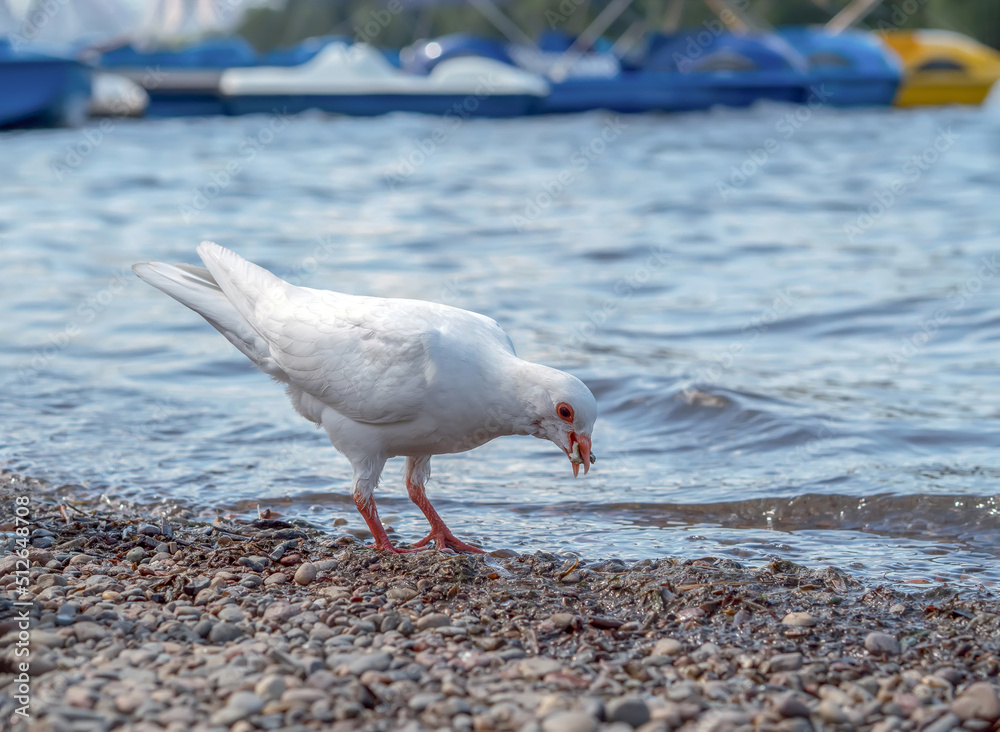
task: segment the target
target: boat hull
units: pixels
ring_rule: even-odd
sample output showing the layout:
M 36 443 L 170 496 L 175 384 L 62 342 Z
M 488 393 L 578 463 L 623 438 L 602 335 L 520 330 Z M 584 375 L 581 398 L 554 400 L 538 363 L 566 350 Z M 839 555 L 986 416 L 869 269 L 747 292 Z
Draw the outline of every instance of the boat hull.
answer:
M 398 112 L 425 114 L 458 118 L 477 117 L 507 118 L 527 115 L 536 112 L 540 101 L 537 96 L 515 94 L 480 97 L 468 94 L 359 94 L 299 95 L 237 95 L 225 97 L 223 103 L 226 114 L 233 115 L 279 113 L 284 114 L 296 114 L 309 110 L 314 110 L 347 116 L 372 117 Z
M 91 73 L 88 67 L 72 59 L 48 58 L 21 58 L 0 58 L 0 128 L 48 126 L 78 126 L 85 121 L 91 95 Z

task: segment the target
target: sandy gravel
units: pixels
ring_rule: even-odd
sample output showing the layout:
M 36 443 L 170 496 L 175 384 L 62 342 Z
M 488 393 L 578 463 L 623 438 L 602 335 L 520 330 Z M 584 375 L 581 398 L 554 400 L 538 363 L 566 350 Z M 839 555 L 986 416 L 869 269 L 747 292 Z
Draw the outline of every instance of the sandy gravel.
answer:
M 751 570 L 726 559 L 591 562 L 544 552 L 473 557 L 431 551 L 405 556 L 382 556 L 355 539 L 271 520 L 208 523 L 182 508 L 145 507 L 92 500 L 59 507 L 73 487 L 54 487 L 7 473 L 0 475 L 0 730 L 235 730 L 503 730 L 556 732 L 694 730 L 878 730 L 1000 730 L 1000 602 L 988 588 L 865 584 L 835 569 L 811 570 L 784 561 Z M 30 495 L 25 542 L 18 546 L 17 496 Z

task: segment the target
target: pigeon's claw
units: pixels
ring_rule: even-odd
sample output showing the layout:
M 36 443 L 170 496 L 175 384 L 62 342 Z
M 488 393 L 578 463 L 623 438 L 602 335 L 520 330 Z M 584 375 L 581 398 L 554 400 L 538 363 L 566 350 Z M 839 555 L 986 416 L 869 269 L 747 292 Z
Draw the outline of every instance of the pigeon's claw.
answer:
M 436 545 L 438 550 L 451 549 L 457 552 L 463 552 L 481 554 L 485 554 L 484 550 L 466 543 L 456 538 L 443 523 L 438 526 L 433 527 L 431 531 L 427 536 L 413 544 L 414 547 L 426 547 L 432 540 Z

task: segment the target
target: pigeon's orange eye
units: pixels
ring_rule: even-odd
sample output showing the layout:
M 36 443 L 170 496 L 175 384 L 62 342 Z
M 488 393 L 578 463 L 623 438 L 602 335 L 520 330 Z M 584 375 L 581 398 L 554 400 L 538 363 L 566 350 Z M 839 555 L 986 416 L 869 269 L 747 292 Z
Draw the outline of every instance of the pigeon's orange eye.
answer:
M 565 403 L 561 403 L 557 405 L 557 412 L 561 419 L 568 422 L 572 422 L 574 414 L 572 407 Z

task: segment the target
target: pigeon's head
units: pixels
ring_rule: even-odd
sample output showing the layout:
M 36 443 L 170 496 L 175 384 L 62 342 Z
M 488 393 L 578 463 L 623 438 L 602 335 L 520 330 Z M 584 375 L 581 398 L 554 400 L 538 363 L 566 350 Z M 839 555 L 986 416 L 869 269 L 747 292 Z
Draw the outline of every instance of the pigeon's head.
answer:
M 596 462 L 596 457 L 591 451 L 591 437 L 597 414 L 596 400 L 587 386 L 573 375 L 551 369 L 544 385 L 545 396 L 541 401 L 541 410 L 534 436 L 552 441 L 567 454 L 572 464 L 574 475 L 576 477 L 582 464 L 585 474 L 589 471 L 590 466 Z

